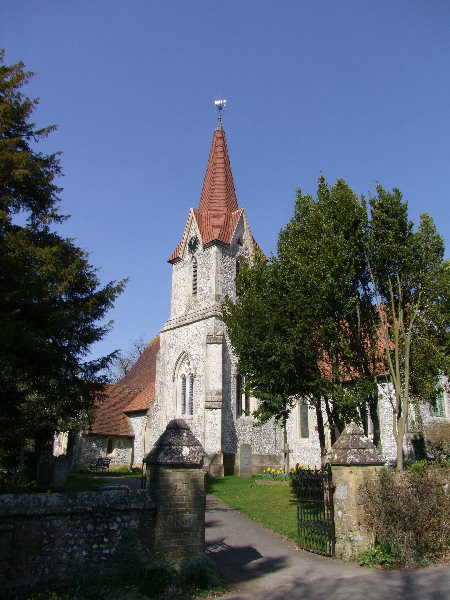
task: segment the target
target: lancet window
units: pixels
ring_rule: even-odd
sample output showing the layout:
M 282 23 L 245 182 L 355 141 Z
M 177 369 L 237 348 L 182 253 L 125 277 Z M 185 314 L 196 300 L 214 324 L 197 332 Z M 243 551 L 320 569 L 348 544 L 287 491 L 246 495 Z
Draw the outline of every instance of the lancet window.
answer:
M 182 417 L 194 415 L 195 389 L 195 373 L 191 362 L 187 354 L 183 353 L 178 360 L 174 371 L 174 375 L 176 398 L 177 414 Z
M 245 379 L 242 375 L 238 373 L 236 377 L 236 416 L 237 418 L 241 416 L 250 412 L 250 399 L 249 395 L 245 391 Z

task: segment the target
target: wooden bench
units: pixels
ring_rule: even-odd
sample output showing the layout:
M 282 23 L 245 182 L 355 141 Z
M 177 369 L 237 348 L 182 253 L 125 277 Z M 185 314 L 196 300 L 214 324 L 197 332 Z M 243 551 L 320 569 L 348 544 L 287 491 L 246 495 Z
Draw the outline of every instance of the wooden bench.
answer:
M 90 471 L 109 471 L 109 467 L 111 460 L 112 459 L 104 457 L 100 457 L 94 462 L 90 462 L 89 467 Z

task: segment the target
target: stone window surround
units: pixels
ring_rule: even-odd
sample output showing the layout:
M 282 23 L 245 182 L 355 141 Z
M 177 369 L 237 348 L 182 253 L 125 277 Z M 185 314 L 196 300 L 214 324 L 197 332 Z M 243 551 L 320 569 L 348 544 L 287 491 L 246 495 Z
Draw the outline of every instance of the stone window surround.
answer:
M 174 389 L 176 395 L 175 402 L 177 415 L 186 418 L 194 416 L 195 398 L 195 370 L 192 359 L 187 352 L 182 352 L 176 362 L 173 375 L 173 379 L 175 383 Z
M 240 373 L 236 373 L 235 377 L 236 389 L 236 418 L 239 418 L 249 416 L 246 413 L 251 411 L 250 396 L 243 391 L 243 387 L 245 383 L 245 379 Z
M 297 404 L 297 428 L 296 426 L 297 433 L 297 437 L 300 442 L 310 442 L 310 429 L 309 406 L 306 400 L 299 400 Z M 304 419 L 306 415 L 306 431 L 302 430 L 302 411 Z
M 109 436 L 106 438 L 105 451 L 105 455 L 108 456 L 116 456 L 117 453 L 116 442 L 115 438 L 113 436 Z

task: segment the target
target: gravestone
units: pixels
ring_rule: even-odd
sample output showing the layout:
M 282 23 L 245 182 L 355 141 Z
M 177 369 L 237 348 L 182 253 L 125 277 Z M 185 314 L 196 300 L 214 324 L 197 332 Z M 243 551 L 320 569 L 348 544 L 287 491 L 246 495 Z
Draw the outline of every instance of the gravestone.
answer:
M 59 492 L 64 490 L 66 485 L 69 468 L 69 461 L 66 455 L 62 454 L 57 457 L 54 463 L 53 470 L 50 482 L 50 488 L 52 491 Z
M 252 449 L 250 444 L 243 444 L 240 446 L 239 457 L 239 477 L 243 478 L 252 477 Z
M 48 454 L 49 455 L 43 455 L 39 457 L 37 465 L 37 474 L 36 479 L 38 485 L 49 485 L 52 478 L 53 471 L 55 463 L 56 457 L 52 455 Z

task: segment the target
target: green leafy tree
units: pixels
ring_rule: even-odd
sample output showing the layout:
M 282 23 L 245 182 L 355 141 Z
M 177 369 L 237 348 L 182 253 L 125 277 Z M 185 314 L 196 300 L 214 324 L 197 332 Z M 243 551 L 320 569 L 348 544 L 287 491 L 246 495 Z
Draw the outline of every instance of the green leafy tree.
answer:
M 395 189 L 390 193 L 377 185 L 377 195 L 370 199 L 371 215 L 368 260 L 377 308 L 378 330 L 385 366 L 393 391 L 391 401 L 393 412 L 393 433 L 397 447 L 397 469 L 401 470 L 403 466 L 411 397 L 433 402 L 439 390 L 437 384 L 440 373 L 448 373 L 449 363 L 449 263 L 444 261 L 444 243 L 428 214 L 422 214 L 417 231 L 413 232 L 413 223 L 408 220 L 408 208 L 399 190 Z
M 262 424 L 273 417 L 285 426 L 292 405 L 296 396 L 308 396 L 313 392 L 315 378 L 319 376 L 311 351 L 311 346 L 305 341 L 310 331 L 306 318 L 302 323 L 295 320 L 295 315 L 298 311 L 289 294 L 289 288 L 280 268 L 280 261 L 272 256 L 268 262 L 259 251 L 254 257 L 252 267 L 245 260 L 241 261 L 237 283 L 237 295 L 236 302 L 226 297 L 223 307 L 223 319 L 226 324 L 232 345 L 238 357 L 238 369 L 245 378 L 246 389 L 260 400 L 255 415 Z
M 31 76 L 22 63 L 9 66 L 3 64 L 4 52 L 0 59 L 0 400 L 1 404 L 0 419 L 1 445 L 4 451 L 17 450 L 32 442 L 38 454 L 51 439 L 55 431 L 78 430 L 86 425 L 92 413 L 95 401 L 102 389 L 102 379 L 98 374 L 111 357 L 86 361 L 91 345 L 101 339 L 110 327 L 101 323 L 125 283 L 111 283 L 101 288 L 94 268 L 89 264 L 87 254 L 70 240 L 61 238 L 53 228 L 65 218 L 58 211 L 60 189 L 54 181 L 61 173 L 58 154 L 45 155 L 36 151 L 35 144 L 54 130 L 54 126 L 38 129 L 29 119 L 38 102 L 25 96 L 21 90 Z
M 321 175 L 319 182 L 316 201 L 298 191 L 294 216 L 280 235 L 278 246 L 278 254 L 285 273 L 285 277 L 289 279 L 293 302 L 297 307 L 297 319 L 302 320 L 307 310 L 314 346 L 316 363 L 321 375 L 314 399 L 314 403 L 324 402 L 333 440 L 335 431 L 340 432 L 349 420 L 357 420 L 367 429 L 369 411 L 373 421 L 375 442 L 379 443 L 379 428 L 377 412 L 376 357 L 373 330 L 371 295 L 367 285 L 369 278 L 364 256 L 365 241 L 367 234 L 367 209 L 343 180 L 337 180 L 334 186 L 329 186 Z

